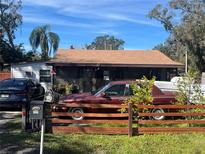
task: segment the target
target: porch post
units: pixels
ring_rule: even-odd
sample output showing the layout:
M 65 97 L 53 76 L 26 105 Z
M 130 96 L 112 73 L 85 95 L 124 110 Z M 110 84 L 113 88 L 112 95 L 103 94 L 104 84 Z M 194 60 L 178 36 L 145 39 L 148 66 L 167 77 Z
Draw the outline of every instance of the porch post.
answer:
M 128 115 L 129 113 L 128 120 L 128 136 L 131 137 L 133 136 L 133 128 L 132 130 L 133 117 L 132 104 L 133 103 L 129 103 L 128 106 Z

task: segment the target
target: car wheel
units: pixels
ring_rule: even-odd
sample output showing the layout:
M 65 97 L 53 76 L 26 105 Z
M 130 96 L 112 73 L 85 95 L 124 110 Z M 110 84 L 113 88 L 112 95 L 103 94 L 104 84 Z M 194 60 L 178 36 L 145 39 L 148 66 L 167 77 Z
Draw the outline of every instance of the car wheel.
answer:
M 84 110 L 81 108 L 74 108 L 70 111 L 73 113 L 84 113 Z M 83 120 L 85 118 L 82 116 L 72 116 L 72 119 L 75 120 Z
M 165 118 L 165 116 L 153 116 L 151 117 L 150 118 L 150 119 L 157 120 L 164 120 Z M 159 108 L 158 109 L 154 109 L 150 112 L 155 113 L 165 113 L 165 111 L 163 109 Z

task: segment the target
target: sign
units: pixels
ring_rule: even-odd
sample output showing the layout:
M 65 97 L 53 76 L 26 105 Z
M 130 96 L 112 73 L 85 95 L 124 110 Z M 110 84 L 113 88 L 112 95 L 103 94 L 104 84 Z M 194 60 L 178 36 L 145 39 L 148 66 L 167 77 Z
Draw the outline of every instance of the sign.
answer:
M 42 109 L 38 106 L 34 106 L 33 108 L 32 106 L 32 110 L 33 114 L 39 114 L 39 111 Z

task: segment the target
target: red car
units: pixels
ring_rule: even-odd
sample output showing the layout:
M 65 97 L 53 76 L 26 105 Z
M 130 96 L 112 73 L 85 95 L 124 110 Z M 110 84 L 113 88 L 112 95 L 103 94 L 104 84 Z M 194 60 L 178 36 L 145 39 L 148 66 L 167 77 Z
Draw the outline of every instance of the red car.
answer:
M 104 104 L 122 104 L 126 98 L 132 95 L 132 90 L 130 85 L 135 81 L 113 81 L 101 88 L 95 93 L 93 94 L 89 93 L 73 94 L 61 97 L 60 100 L 61 103 L 84 103 L 89 104 L 87 103 L 94 104 L 99 104 L 97 103 Z M 154 99 L 153 100 L 153 104 L 157 105 L 166 103 L 171 104 L 171 103 L 176 101 L 175 96 L 175 94 L 162 92 L 158 87 L 154 86 L 153 87 L 152 94 Z M 103 110 L 98 109 L 84 108 L 67 108 L 65 107 L 61 108 L 57 105 L 53 106 L 53 111 L 61 111 L 82 113 L 89 112 L 99 112 L 103 113 L 104 112 L 108 112 L 107 110 L 103 109 Z M 153 109 L 152 112 L 156 112 L 161 113 L 166 112 L 162 109 Z M 153 119 L 157 120 L 161 120 L 165 118 L 164 116 L 154 116 Z M 85 117 L 80 116 L 80 117 L 75 116 L 71 117 L 76 120 L 81 120 Z M 117 110 L 113 111 L 116 112 L 116 111 Z

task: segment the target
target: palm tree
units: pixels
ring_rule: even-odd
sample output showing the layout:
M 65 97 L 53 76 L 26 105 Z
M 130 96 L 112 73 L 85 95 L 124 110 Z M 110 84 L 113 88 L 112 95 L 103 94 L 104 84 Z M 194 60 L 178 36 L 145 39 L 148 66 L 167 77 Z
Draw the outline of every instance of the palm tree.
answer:
M 42 26 L 34 28 L 30 35 L 30 36 L 29 40 L 33 50 L 36 51 L 36 50 L 40 45 L 40 47 L 42 51 L 42 60 L 48 60 L 51 55 L 55 53 L 58 48 L 60 39 L 58 35 L 55 33 L 50 31 L 50 27 L 49 25 L 45 25 L 43 26 Z

